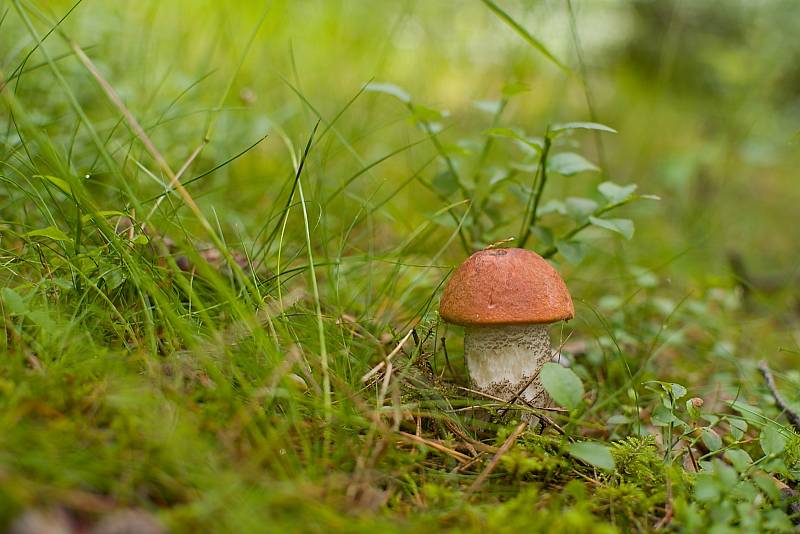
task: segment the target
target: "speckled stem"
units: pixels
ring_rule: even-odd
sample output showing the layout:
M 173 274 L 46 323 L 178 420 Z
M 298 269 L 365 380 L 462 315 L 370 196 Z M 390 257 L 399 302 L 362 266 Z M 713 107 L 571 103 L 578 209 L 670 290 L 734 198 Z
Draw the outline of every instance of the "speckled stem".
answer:
M 551 359 L 551 347 L 547 324 L 524 325 L 467 326 L 465 332 L 465 355 L 469 374 L 475 387 L 485 393 L 507 400 L 512 399 L 531 379 L 535 377 L 520 396 L 536 407 L 548 407 L 551 401 L 538 378 L 539 369 Z

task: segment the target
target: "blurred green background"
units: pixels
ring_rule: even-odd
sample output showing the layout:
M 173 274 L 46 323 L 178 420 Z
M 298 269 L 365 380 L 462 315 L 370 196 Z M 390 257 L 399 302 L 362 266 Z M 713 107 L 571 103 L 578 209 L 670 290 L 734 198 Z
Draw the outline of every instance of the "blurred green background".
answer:
M 602 157 L 590 137 L 584 138 L 584 152 L 603 163 L 605 175 L 621 183 L 633 182 L 664 200 L 640 208 L 636 238 L 623 252 L 632 261 L 654 268 L 689 270 L 701 282 L 727 277 L 726 250 L 739 250 L 755 270 L 791 271 L 799 268 L 793 229 L 800 192 L 795 176 L 798 160 L 800 44 L 793 36 L 800 14 L 792 1 L 737 1 L 719 2 L 594 0 L 572 4 L 595 120 L 617 128 L 619 135 L 604 137 Z M 289 81 L 325 119 L 331 120 L 368 81 L 395 83 L 423 105 L 447 112 L 443 141 L 453 145 L 479 139 L 492 118 L 475 107 L 475 102 L 498 99 L 504 83 L 521 82 L 530 89 L 513 100 L 502 121 L 539 135 L 548 123 L 591 118 L 567 7 L 563 1 L 512 1 L 503 6 L 572 70 L 567 74 L 537 52 L 479 2 L 377 1 L 270 1 L 263 24 L 245 58 L 221 117 L 222 126 L 203 156 L 210 164 L 234 153 L 279 125 L 296 145 L 301 145 L 317 118 L 288 85 Z M 153 130 L 157 145 L 179 160 L 200 142 L 206 118 L 202 111 L 214 106 L 238 64 L 264 5 L 260 2 L 225 3 L 195 0 L 167 2 L 82 2 L 64 23 L 67 33 L 89 51 L 105 75 L 144 124 L 152 124 L 166 112 L 167 120 Z M 321 157 L 330 168 L 319 187 L 333 188 L 361 165 L 420 137 L 400 104 L 382 95 L 364 93 L 341 118 Z M 284 146 L 274 134 L 256 150 L 198 185 L 209 205 L 221 201 L 252 218 L 274 194 L 274 178 L 291 168 Z M 389 205 L 377 222 L 400 234 L 438 206 L 436 198 L 410 186 Z M 400 181 L 433 150 L 424 143 L 380 165 L 353 185 L 354 194 L 368 195 L 380 184 Z M 26 74 L 21 87 L 41 96 L 43 118 L 66 112 L 65 102 L 45 98 L 54 88 L 46 68 Z M 9 66 L 29 42 L 24 27 L 3 26 L 1 64 Z M 554 186 L 575 195 L 604 179 L 590 174 Z M 100 99 L 95 85 L 84 78 L 77 95 L 84 103 Z M 64 14 L 70 3 L 48 2 L 42 6 L 56 18 Z M 105 103 L 91 108 L 97 119 L 113 120 Z M 66 72 L 81 72 L 75 61 L 61 60 Z M 53 37 L 48 43 L 53 53 L 65 46 Z M 75 160 L 89 169 L 91 159 Z

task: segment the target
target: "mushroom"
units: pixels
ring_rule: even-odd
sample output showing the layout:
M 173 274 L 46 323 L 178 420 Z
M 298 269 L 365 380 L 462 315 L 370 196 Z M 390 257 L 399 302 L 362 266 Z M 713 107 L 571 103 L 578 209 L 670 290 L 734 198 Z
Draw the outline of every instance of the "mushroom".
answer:
M 446 322 L 465 326 L 464 351 L 467 368 L 474 387 L 484 393 L 510 401 L 521 398 L 534 406 L 545 407 L 552 403 L 538 378 L 539 371 L 551 358 L 551 345 L 548 331 L 549 324 L 574 318 L 574 309 L 571 297 L 561 276 L 547 261 L 532 251 L 516 248 L 485 249 L 475 253 L 456 269 L 446 286 L 440 304 L 440 315 Z

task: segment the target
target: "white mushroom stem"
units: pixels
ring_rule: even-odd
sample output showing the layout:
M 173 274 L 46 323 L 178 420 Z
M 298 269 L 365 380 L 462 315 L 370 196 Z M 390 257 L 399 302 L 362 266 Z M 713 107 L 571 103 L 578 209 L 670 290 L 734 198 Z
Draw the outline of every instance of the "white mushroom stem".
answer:
M 551 359 L 551 347 L 547 324 L 523 324 L 521 325 L 474 325 L 466 327 L 464 344 L 466 361 L 469 374 L 475 386 L 483 392 L 507 400 L 513 399 L 521 389 L 526 387 L 520 396 L 535 406 L 544 406 L 550 401 L 538 378 L 538 374 L 542 366 Z

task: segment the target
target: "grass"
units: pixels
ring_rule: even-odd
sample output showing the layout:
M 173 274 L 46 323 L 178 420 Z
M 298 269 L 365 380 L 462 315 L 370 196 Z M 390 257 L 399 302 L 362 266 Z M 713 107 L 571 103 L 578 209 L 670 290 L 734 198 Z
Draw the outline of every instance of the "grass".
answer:
M 677 2 L 613 7 L 599 2 L 463 4 L 456 14 L 439 3 L 243 2 L 233 11 L 212 2 L 68 3 L 9 0 L 0 4 L 0 250 L 3 335 L 0 341 L 0 527 L 36 510 L 60 510 L 83 529 L 123 509 L 145 510 L 170 531 L 517 531 L 783 531 L 795 528 L 800 440 L 758 373 L 757 362 L 766 358 L 789 405 L 796 406 L 797 373 L 796 246 L 786 229 L 796 209 L 797 111 L 791 82 L 797 53 L 779 31 L 800 16 L 790 3 L 720 10 Z M 553 341 L 569 364 L 572 390 L 553 392 L 560 405 L 540 432 L 518 426 L 524 410 L 470 392 L 460 330 L 438 320 L 438 299 L 449 272 L 473 250 L 521 243 L 553 260 L 574 295 L 577 318 L 552 330 Z M 730 250 L 743 254 L 745 272 L 726 263 Z M 703 21 L 720 25 L 718 32 L 703 32 Z

